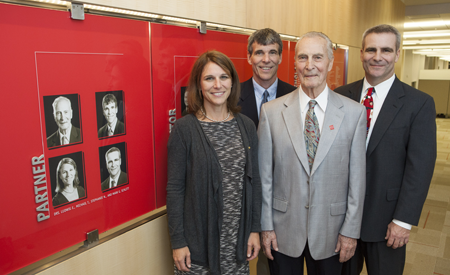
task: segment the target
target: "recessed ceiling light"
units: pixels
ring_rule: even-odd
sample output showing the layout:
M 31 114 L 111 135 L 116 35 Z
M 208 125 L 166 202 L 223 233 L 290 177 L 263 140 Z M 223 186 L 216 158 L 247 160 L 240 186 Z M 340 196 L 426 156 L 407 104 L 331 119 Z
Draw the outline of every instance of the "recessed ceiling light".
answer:
M 440 30 L 436 31 L 426 31 L 408 32 L 404 32 L 403 37 L 406 38 L 428 37 L 435 37 L 450 36 L 450 30 Z
M 450 25 L 450 21 L 436 20 L 434 21 L 416 22 L 408 22 L 404 23 L 404 28 L 412 28 L 429 27 L 436 27 Z

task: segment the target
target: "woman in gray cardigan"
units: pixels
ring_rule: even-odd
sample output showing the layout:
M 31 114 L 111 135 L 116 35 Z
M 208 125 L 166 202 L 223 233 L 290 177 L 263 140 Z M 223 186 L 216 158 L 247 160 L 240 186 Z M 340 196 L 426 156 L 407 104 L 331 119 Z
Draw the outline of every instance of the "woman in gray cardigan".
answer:
M 228 57 L 216 50 L 203 53 L 193 66 L 188 86 L 188 108 L 189 114 L 177 121 L 172 129 L 168 144 L 168 164 L 167 209 L 170 235 L 173 252 L 175 274 L 249 274 L 248 262 L 256 257 L 260 248 L 259 238 L 261 203 L 261 186 L 258 167 L 257 150 L 257 136 L 254 124 L 249 118 L 240 114 L 237 105 L 240 93 L 240 85 L 238 76 L 233 64 Z

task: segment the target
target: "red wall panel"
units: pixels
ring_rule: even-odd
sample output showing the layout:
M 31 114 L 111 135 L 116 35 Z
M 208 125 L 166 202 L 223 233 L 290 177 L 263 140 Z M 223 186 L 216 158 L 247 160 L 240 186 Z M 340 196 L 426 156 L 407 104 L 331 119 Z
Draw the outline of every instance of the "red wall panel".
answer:
M 169 111 L 176 108 L 176 118 L 181 117 L 181 88 L 187 86 L 190 71 L 197 57 L 207 50 L 217 50 L 227 55 L 234 62 L 241 83 L 247 80 L 253 76 L 252 67 L 247 62 L 247 35 L 235 34 L 208 30 L 206 34 L 200 34 L 198 29 L 158 24 L 151 24 L 151 38 L 153 89 L 153 94 L 155 118 L 155 133 L 159 133 L 155 137 L 156 174 L 157 182 L 157 207 L 164 206 L 166 202 L 166 192 L 167 172 L 166 168 L 167 162 L 167 150 L 166 146 L 169 136 L 170 118 Z M 293 56 L 290 57 L 289 42 L 284 41 L 283 60 L 278 71 L 278 77 L 285 81 L 289 81 L 289 73 L 293 78 L 292 71 L 288 66 L 293 64 Z
M 68 12 L 48 10 L 5 4 L 0 4 L 0 61 L 0 83 L 3 106 L 0 110 L 3 132 L 1 139 L 3 157 L 0 161 L 2 172 L 0 199 L 1 208 L 0 239 L 0 274 L 9 273 L 87 239 L 86 232 L 96 229 L 101 233 L 148 212 L 156 208 L 153 139 L 153 120 L 150 67 L 149 23 L 145 22 L 87 15 L 84 21 L 71 20 Z M 55 167 L 49 166 L 50 159 L 79 153 L 80 158 L 77 165 L 87 197 L 60 207 L 54 207 L 51 201 L 54 191 Z M 47 128 L 57 129 L 51 105 L 44 106 L 44 98 L 57 96 L 71 97 L 73 113 L 78 115 L 71 120 L 73 125 L 81 128 L 82 141 L 66 146 L 47 147 Z M 96 93 L 106 91 L 123 91 L 122 119 L 125 123 L 126 133 L 104 139 L 98 139 L 97 113 L 97 108 Z M 101 188 L 101 170 L 106 171 L 106 167 L 100 167 L 105 155 L 99 154 L 99 148 L 106 148 L 113 144 L 122 148 L 122 168 L 128 175 L 128 183 L 104 193 Z M 48 193 L 48 211 L 42 211 L 50 218 L 37 222 L 37 208 L 46 202 L 36 203 L 31 157 L 45 155 L 46 183 L 37 185 L 45 188 L 37 194 Z

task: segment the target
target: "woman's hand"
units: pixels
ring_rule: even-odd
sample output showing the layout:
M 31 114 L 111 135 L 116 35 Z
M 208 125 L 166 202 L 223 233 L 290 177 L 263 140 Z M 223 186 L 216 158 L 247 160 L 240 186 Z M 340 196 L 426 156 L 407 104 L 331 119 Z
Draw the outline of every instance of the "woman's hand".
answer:
M 188 247 L 187 246 L 182 248 L 177 249 L 173 249 L 173 256 L 174 262 L 178 270 L 188 272 L 191 265 L 190 251 Z
M 247 261 L 250 261 L 256 258 L 259 252 L 260 248 L 260 240 L 259 233 L 255 232 L 252 233 L 251 232 L 248 240 L 247 251 Z

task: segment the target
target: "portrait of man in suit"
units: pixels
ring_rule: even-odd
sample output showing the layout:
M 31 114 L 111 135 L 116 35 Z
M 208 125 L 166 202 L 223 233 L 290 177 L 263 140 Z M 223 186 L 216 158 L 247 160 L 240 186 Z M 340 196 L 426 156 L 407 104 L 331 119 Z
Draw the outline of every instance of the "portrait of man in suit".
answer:
M 122 161 L 121 152 L 117 147 L 112 147 L 105 153 L 106 164 L 109 175 L 101 184 L 102 191 L 122 185 L 128 182 L 128 178 L 126 173 L 121 170 Z
M 123 134 L 125 131 L 125 127 L 124 123 L 119 120 L 117 116 L 118 110 L 118 106 L 116 97 L 111 93 L 109 93 L 103 96 L 102 105 L 103 115 L 106 120 L 106 124 L 98 130 L 98 136 L 99 138 L 111 136 L 119 134 Z
M 354 257 L 344 265 L 345 274 L 353 275 L 360 274 L 365 260 L 368 275 L 403 275 L 406 255 L 406 249 L 412 225 L 417 226 L 433 174 L 436 157 L 436 114 L 434 101 L 432 97 L 400 81 L 395 74 L 395 64 L 400 57 L 401 34 L 395 27 L 383 24 L 367 29 L 363 35 L 362 46 L 360 56 L 365 73 L 364 79 L 335 89 L 337 92 L 358 102 L 366 107 L 367 123 L 366 155 L 367 169 L 366 179 L 367 187 L 360 238 Z
M 262 247 L 269 261 L 271 275 L 303 274 L 303 262 L 306 261 L 308 275 L 341 275 L 342 264 L 353 256 L 359 236 L 365 192 L 365 156 L 366 114 L 363 106 L 330 90 L 326 82 L 327 74 L 331 70 L 334 61 L 332 43 L 325 34 L 317 32 L 308 32 L 302 36 L 296 45 L 295 52 L 296 71 L 301 81 L 301 86 L 293 92 L 264 104 L 261 109 L 260 123 L 258 128 L 259 144 L 259 161 L 263 195 L 261 219 L 262 233 Z
M 248 42 L 247 53 L 248 63 L 252 65 L 253 77 L 241 84 L 241 93 L 238 105 L 241 106 L 241 113 L 252 119 L 257 127 L 259 123 L 260 108 L 262 104 L 271 100 L 282 96 L 293 91 L 297 88 L 277 78 L 278 67 L 282 60 L 282 56 L 283 44 L 279 34 L 272 29 L 267 28 L 256 31 L 249 37 Z
M 59 129 L 47 138 L 47 146 L 48 148 L 61 145 L 65 145 L 81 141 L 81 136 L 80 129 L 72 125 L 73 110 L 72 109 L 71 102 L 68 98 L 63 96 L 59 96 L 54 100 L 52 104 L 53 110 L 53 116 L 56 123 Z

